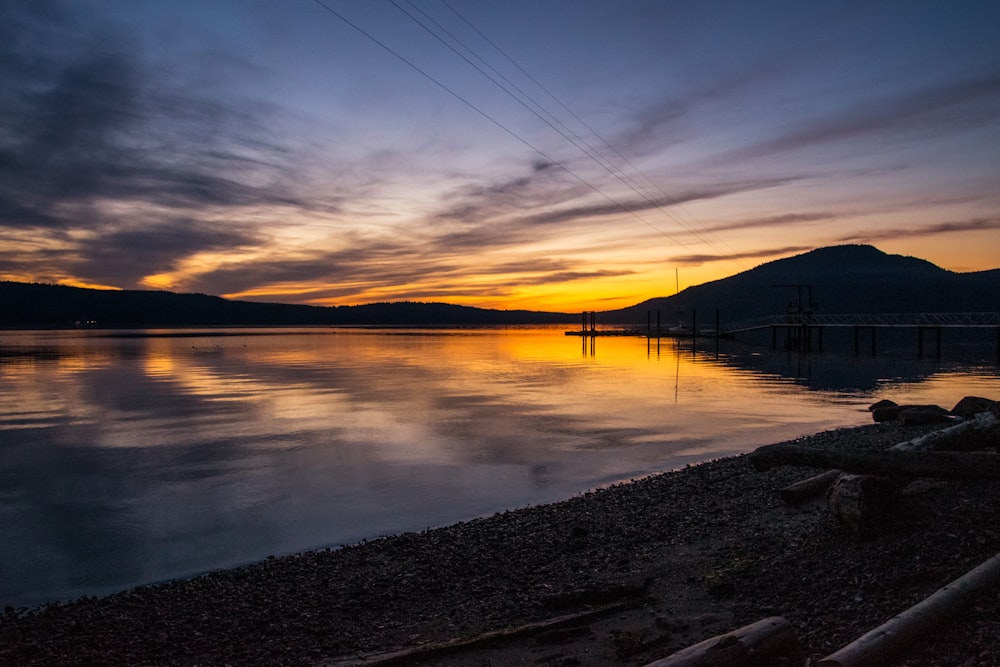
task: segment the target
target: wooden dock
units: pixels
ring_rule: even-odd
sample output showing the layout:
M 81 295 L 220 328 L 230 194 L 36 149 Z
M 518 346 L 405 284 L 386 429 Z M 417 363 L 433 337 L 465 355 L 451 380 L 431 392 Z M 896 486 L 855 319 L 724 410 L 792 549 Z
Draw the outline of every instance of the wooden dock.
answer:
M 747 321 L 721 325 L 717 310 L 715 328 L 698 330 L 696 316 L 692 313 L 692 326 L 662 327 L 658 311 L 655 328 L 652 322 L 652 313 L 648 314 L 646 327 L 629 326 L 597 328 L 595 312 L 584 312 L 580 329 L 567 331 L 565 335 L 593 337 L 628 336 L 651 338 L 706 338 L 710 339 L 733 338 L 740 334 L 770 329 L 772 336 L 772 348 L 777 349 L 779 334 L 784 333 L 784 348 L 806 351 L 822 351 L 823 333 L 826 328 L 852 328 L 854 335 L 854 350 L 857 355 L 866 346 L 874 356 L 878 348 L 878 331 L 889 329 L 912 329 L 916 332 L 918 356 L 924 357 L 927 339 L 932 337 L 934 356 L 941 357 L 942 330 L 957 330 L 994 329 L 996 338 L 996 359 L 1000 364 L 1000 312 L 972 313 L 901 313 L 879 314 L 820 314 L 807 310 Z M 862 337 L 869 339 L 864 345 Z

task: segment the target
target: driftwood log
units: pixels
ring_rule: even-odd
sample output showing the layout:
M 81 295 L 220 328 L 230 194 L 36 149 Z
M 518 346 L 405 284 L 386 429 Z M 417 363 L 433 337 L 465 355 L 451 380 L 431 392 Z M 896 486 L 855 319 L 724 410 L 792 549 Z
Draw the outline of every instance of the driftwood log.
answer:
M 840 476 L 841 471 L 833 469 L 799 481 L 780 489 L 779 494 L 781 498 L 786 504 L 794 505 L 826 493 L 831 484 Z
M 841 473 L 833 483 L 827 493 L 827 506 L 840 525 L 845 528 L 853 540 L 861 541 L 876 537 L 883 527 L 884 519 L 898 504 L 900 493 L 910 483 L 908 479 Z
M 991 412 L 982 412 L 973 419 L 899 443 L 884 451 L 868 452 L 852 452 L 817 449 L 791 443 L 782 443 L 760 447 L 750 454 L 750 462 L 758 470 L 766 470 L 782 465 L 835 468 L 852 472 L 934 477 L 938 475 L 903 470 L 908 466 L 919 467 L 916 459 L 927 455 L 929 450 L 971 449 L 969 440 L 992 443 L 1000 431 L 1000 421 Z M 961 452 L 947 452 L 955 463 L 960 465 Z M 968 478 L 968 476 L 956 473 L 949 478 Z M 980 463 L 977 458 L 966 459 L 971 463 Z M 988 472 L 983 478 L 994 478 Z M 906 454 L 920 452 L 914 457 Z M 898 457 L 894 453 L 908 453 Z M 948 460 L 946 456 L 941 458 L 941 462 Z M 980 457 L 993 455 L 979 454 Z
M 797 635 L 788 621 L 782 617 L 769 617 L 730 632 L 710 638 L 657 661 L 650 663 L 645 667 L 753 667 L 761 665 L 801 665 L 800 648 Z
M 983 411 L 959 423 L 949 427 L 933 431 L 922 436 L 897 444 L 890 448 L 896 450 L 927 450 L 970 451 L 1000 444 L 1000 419 L 991 411 Z
M 782 497 L 787 503 L 798 502 L 821 491 L 826 484 L 827 503 L 833 514 L 855 540 L 867 539 L 878 532 L 883 516 L 892 508 L 899 493 L 912 478 L 927 477 L 946 479 L 1000 479 L 1000 454 L 948 451 L 937 451 L 956 449 L 967 450 L 977 447 L 996 446 L 1000 438 L 1000 421 L 992 410 L 978 413 L 974 417 L 948 428 L 941 429 L 897 444 L 885 451 L 865 452 L 822 450 L 789 443 L 765 446 L 757 449 L 750 456 L 751 464 L 760 471 L 783 465 L 830 468 L 827 472 L 781 490 Z M 831 485 L 828 479 L 837 475 Z
M 1000 553 L 936 592 L 928 598 L 898 615 L 817 663 L 817 667 L 882 667 L 893 664 L 893 660 L 909 646 L 927 634 L 942 627 L 984 590 L 1000 586 Z
M 751 454 L 751 462 L 757 470 L 766 470 L 781 465 L 789 465 L 825 468 L 835 468 L 843 472 L 907 478 L 925 477 L 943 479 L 1000 479 L 1000 454 L 976 452 L 898 450 L 893 449 L 878 451 L 843 451 L 818 449 L 801 445 L 783 443 L 761 447 Z

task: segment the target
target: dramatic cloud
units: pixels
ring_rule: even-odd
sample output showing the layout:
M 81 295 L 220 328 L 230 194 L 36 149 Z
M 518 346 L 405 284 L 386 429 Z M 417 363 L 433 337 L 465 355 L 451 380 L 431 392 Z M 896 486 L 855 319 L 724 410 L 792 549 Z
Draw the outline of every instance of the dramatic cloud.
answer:
M 725 259 L 755 259 L 779 257 L 804 252 L 811 250 L 813 246 L 784 246 L 777 248 L 769 248 L 735 254 L 717 255 L 704 254 L 700 255 L 680 255 L 669 258 L 670 262 L 683 265 L 700 265 L 706 263 L 719 261 Z
M 472 4 L 423 7 L 420 14 L 442 30 L 434 37 L 390 4 L 345 2 L 342 9 L 361 31 L 309 3 L 109 3 L 98 0 L 13 0 L 0 6 L 0 278 L 214 293 L 269 300 L 356 303 L 371 300 L 451 298 L 474 305 L 576 310 L 646 295 L 651 286 L 673 282 L 675 266 L 685 266 L 685 281 L 707 281 L 746 268 L 744 263 L 839 242 L 878 242 L 948 267 L 991 268 L 1000 254 L 997 227 L 1000 125 L 1000 10 L 991 2 L 963 7 L 893 5 L 839 10 L 788 1 L 764 9 L 733 1 L 717 6 L 643 2 Z M 476 69 L 441 42 L 460 36 Z M 961 234 L 976 234 L 980 243 L 962 245 Z M 373 37 L 410 62 L 389 54 Z M 482 70 L 503 75 L 487 81 Z
M 244 233 L 228 226 L 217 228 L 197 220 L 179 219 L 149 225 L 134 229 L 116 229 L 79 242 L 78 249 L 80 257 L 75 267 L 81 274 L 108 284 L 126 279 L 138 283 L 150 273 L 150 267 L 157 267 L 161 272 L 176 269 L 179 262 L 200 252 L 227 251 L 244 246 L 257 245 L 263 240 L 257 232 Z
M 712 232 L 752 229 L 765 229 L 833 220 L 841 216 L 840 214 L 829 212 L 817 212 L 813 213 L 792 213 L 719 224 L 712 225 L 706 230 Z
M 74 249 L 76 269 L 95 279 L 133 285 L 153 267 L 169 268 L 177 259 L 198 252 L 248 243 L 259 235 L 204 222 L 205 211 L 267 206 L 303 206 L 290 184 L 293 173 L 281 148 L 263 139 L 264 108 L 246 104 L 238 112 L 206 92 L 171 87 L 150 70 L 135 45 L 112 26 L 91 25 L 58 8 L 22 6 L 5 10 L 6 36 L 20 35 L 5 42 L 0 60 L 0 86 L 4 91 L 0 112 L 6 132 L 0 133 L 0 229 L 33 229 L 40 234 L 86 229 L 87 235 Z M 163 223 L 164 211 L 171 211 L 176 220 Z
M 996 230 L 1000 230 L 1000 218 L 988 218 L 949 222 L 906 228 L 880 228 L 841 237 L 837 242 L 846 243 L 872 243 L 889 239 L 896 239 L 934 236 L 950 234 Z
M 724 161 L 763 157 L 838 142 L 865 139 L 873 136 L 892 137 L 896 142 L 915 133 L 934 136 L 951 134 L 972 128 L 995 123 L 1000 115 L 1000 71 L 993 71 L 986 74 L 957 81 L 939 82 L 919 90 L 900 93 L 890 96 L 873 96 L 862 103 L 847 107 L 843 111 L 803 123 L 778 136 L 721 155 L 718 159 Z

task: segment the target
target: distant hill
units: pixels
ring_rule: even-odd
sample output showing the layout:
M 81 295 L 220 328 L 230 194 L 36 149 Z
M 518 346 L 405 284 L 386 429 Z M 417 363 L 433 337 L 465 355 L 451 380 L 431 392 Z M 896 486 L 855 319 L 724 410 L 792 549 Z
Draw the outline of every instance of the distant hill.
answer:
M 502 325 L 565 323 L 576 320 L 576 316 L 557 313 L 516 310 L 494 310 L 439 303 L 403 302 L 331 307 L 237 301 L 199 294 L 180 294 L 162 291 L 121 291 L 88 289 L 55 285 L 0 282 L 0 328 L 91 326 L 105 328 L 196 326 L 342 325 L 398 325 L 423 326 Z
M 857 313 L 1000 312 L 1000 269 L 968 273 L 948 271 L 922 259 L 887 254 L 869 245 L 844 245 L 822 248 L 792 257 L 770 262 L 727 278 L 688 288 L 674 296 L 651 299 L 628 308 L 598 314 L 598 321 L 604 323 L 645 324 L 648 312 L 660 311 L 664 324 L 690 323 L 692 311 L 696 312 L 699 326 L 712 326 L 718 308 L 722 323 L 734 323 L 784 313 L 790 304 L 807 306 L 811 301 L 817 313 L 830 314 Z
M 785 312 L 789 304 L 813 304 L 817 313 L 1000 312 L 1000 269 L 969 273 L 955 273 L 918 258 L 887 254 L 868 245 L 844 245 L 824 248 L 764 264 L 731 277 L 691 287 L 674 296 L 654 298 L 628 308 L 597 313 L 599 323 L 645 325 L 648 313 L 660 312 L 665 327 L 681 321 L 690 324 L 693 311 L 697 313 L 699 327 L 712 326 L 717 308 L 724 325 Z M 330 307 L 238 301 L 200 294 L 181 294 L 159 291 L 107 291 L 53 285 L 0 282 L 0 327 L 70 327 L 89 322 L 98 327 L 301 325 L 382 325 L 435 326 L 542 324 L 577 324 L 580 315 L 519 310 L 492 310 L 440 303 L 402 302 Z

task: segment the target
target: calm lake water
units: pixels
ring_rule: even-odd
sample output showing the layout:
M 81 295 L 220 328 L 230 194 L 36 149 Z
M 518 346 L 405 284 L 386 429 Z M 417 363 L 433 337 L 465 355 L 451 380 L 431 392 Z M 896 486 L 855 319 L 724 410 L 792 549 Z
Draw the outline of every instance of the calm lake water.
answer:
M 831 428 L 869 423 L 866 406 L 878 398 L 952 405 L 964 395 L 1000 396 L 997 363 L 962 364 L 944 361 L 778 353 L 735 345 L 699 351 L 639 338 L 598 338 L 591 344 L 556 327 L 458 330 L 332 329 L 116 332 L 112 331 L 0 332 L 0 605 L 28 605 L 117 590 L 298 551 L 442 525 L 507 509 L 569 497 L 585 490 Z

